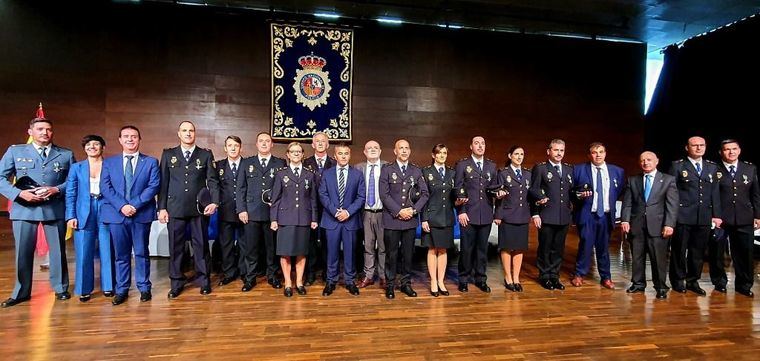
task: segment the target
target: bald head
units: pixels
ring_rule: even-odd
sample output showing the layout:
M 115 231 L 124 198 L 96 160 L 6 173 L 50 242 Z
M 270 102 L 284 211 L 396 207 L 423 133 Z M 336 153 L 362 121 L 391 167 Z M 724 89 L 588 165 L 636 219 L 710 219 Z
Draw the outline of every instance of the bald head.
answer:
M 371 141 L 366 142 L 364 148 L 364 153 L 368 162 L 375 163 L 379 158 L 381 154 L 381 150 L 380 146 L 378 142 L 373 140 L 369 140 Z

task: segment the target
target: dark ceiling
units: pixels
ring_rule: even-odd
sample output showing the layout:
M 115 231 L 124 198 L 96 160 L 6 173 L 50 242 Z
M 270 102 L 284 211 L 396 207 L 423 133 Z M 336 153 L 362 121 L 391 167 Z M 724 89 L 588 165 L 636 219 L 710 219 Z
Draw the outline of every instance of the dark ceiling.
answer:
M 689 38 L 760 12 L 760 0 L 677 0 L 673 1 L 655 0 L 481 0 L 308 0 L 304 1 L 286 0 L 275 1 L 253 0 L 147 0 L 151 2 L 174 3 L 180 6 L 200 5 L 221 8 L 243 9 L 306 16 L 313 13 L 326 12 L 340 15 L 336 22 L 359 22 L 384 17 L 396 18 L 411 23 L 435 26 L 446 25 L 495 31 L 510 31 L 530 33 L 616 38 L 648 43 L 648 51 L 652 53 L 666 46 Z

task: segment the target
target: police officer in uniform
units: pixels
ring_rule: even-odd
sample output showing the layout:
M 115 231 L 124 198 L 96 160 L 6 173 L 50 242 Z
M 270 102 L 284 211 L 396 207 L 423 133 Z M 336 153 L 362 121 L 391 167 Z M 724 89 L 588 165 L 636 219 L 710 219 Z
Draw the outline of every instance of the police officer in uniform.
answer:
M 379 183 L 379 191 L 383 207 L 384 238 L 386 254 L 386 298 L 391 299 L 395 298 L 394 288 L 397 271 L 397 262 L 400 245 L 401 261 L 399 266 L 400 280 L 400 290 L 410 297 L 417 297 L 416 293 L 411 286 L 411 270 L 415 236 L 418 219 L 417 214 L 421 212 L 429 197 L 427 186 L 422 176 L 422 171 L 415 165 L 408 162 L 411 151 L 408 141 L 404 139 L 396 140 L 394 148 L 395 162 L 384 165 L 381 171 Z M 417 193 L 418 186 L 419 198 L 415 201 L 409 198 L 411 193 Z
M 219 219 L 219 248 L 215 247 L 221 251 L 221 258 L 223 277 L 219 282 L 219 286 L 228 284 L 236 279 L 239 275 L 238 264 L 238 252 L 235 241 L 243 237 L 243 225 L 240 221 L 236 209 L 236 199 L 238 195 L 238 178 L 242 172 L 240 155 L 243 141 L 237 136 L 231 135 L 225 139 L 225 150 L 227 157 L 216 162 L 216 168 L 219 174 L 220 194 Z
M 559 280 L 559 274 L 564 252 L 566 236 L 571 219 L 571 190 L 574 185 L 572 164 L 562 163 L 565 151 L 565 142 L 560 139 L 552 139 L 547 149 L 547 161 L 536 164 L 531 171 L 531 185 L 529 191 L 535 205 L 532 217 L 534 225 L 538 228 L 538 236 L 537 265 L 539 272 L 539 282 L 542 287 L 549 290 L 557 289 L 564 290 L 564 286 Z
M 71 298 L 68 290 L 69 283 L 65 245 L 66 226 L 64 218 L 66 183 L 69 169 L 75 161 L 73 154 L 70 150 L 52 144 L 52 122 L 44 117 L 40 107 L 38 116 L 29 123 L 28 134 L 34 139 L 31 144 L 10 146 L 0 161 L 0 194 L 13 201 L 10 212 L 15 242 L 16 264 L 15 286 L 10 298 L 0 304 L 3 309 L 30 300 L 33 275 L 33 265 L 38 225 L 42 224 L 49 247 L 50 257 L 50 282 L 58 300 L 65 300 Z M 15 176 L 18 182 L 22 189 L 14 186 L 11 182 Z
M 164 149 L 160 162 L 161 182 L 158 201 L 159 214 L 158 218 L 161 223 L 168 223 L 168 229 L 170 245 L 170 269 L 171 289 L 167 296 L 171 299 L 178 297 L 187 283 L 181 268 L 185 242 L 187 238 L 186 229 L 189 226 L 197 282 L 200 286 L 200 293 L 206 295 L 211 293 L 209 274 L 209 250 L 207 237 L 208 217 L 215 212 L 219 203 L 219 182 L 212 151 L 195 146 L 195 125 L 190 121 L 184 121 L 179 124 L 178 136 L 181 144 L 176 147 Z M 203 188 L 207 188 L 210 196 L 210 203 L 204 207 L 198 202 Z
M 747 297 L 753 297 L 754 263 L 753 233 L 760 225 L 760 185 L 758 178 L 756 166 L 748 162 L 739 160 L 741 149 L 737 140 L 728 139 L 721 142 L 721 148 L 720 152 L 722 160 L 718 165 L 719 169 L 717 175 L 719 184 L 721 204 L 723 237 L 714 242 L 710 242 L 708 253 L 710 257 L 710 275 L 716 290 L 725 293 L 726 289 L 727 279 L 724 267 L 724 255 L 727 240 L 729 244 L 735 270 L 735 291 Z
M 488 240 L 493 222 L 494 205 L 494 197 L 489 191 L 498 186 L 498 173 L 496 163 L 484 157 L 486 144 L 484 138 L 480 136 L 474 136 L 471 141 L 471 156 L 460 160 L 455 167 L 455 186 L 458 192 L 457 196 L 460 203 L 458 219 L 461 227 L 461 253 L 459 259 L 459 283 L 458 288 L 460 292 L 467 292 L 470 278 L 474 279 L 474 283 L 482 292 L 490 292 L 491 290 L 486 281 Z M 499 190 L 500 196 L 503 197 L 504 191 Z
M 711 226 L 720 227 L 721 223 L 721 208 L 719 186 L 719 181 L 717 177 L 718 167 L 714 162 L 702 158 L 707 147 L 704 138 L 695 136 L 689 138 L 686 146 L 687 158 L 672 162 L 668 173 L 675 177 L 679 195 L 679 209 L 676 228 L 671 245 L 670 270 L 669 274 L 671 285 L 674 291 L 684 293 L 689 290 L 701 296 L 707 295 L 705 291 L 699 286 L 698 282 L 701 277 L 703 266 L 703 256 L 710 238 Z
M 244 284 L 242 291 L 246 292 L 251 290 L 256 284 L 256 274 L 259 264 L 260 248 L 264 247 L 266 266 L 266 276 L 269 284 L 276 289 L 283 287 L 276 275 L 279 265 L 279 260 L 275 259 L 275 234 L 270 227 L 270 215 L 271 193 L 276 171 L 286 166 L 285 160 L 272 155 L 272 139 L 270 133 L 262 132 L 257 135 L 256 145 L 258 154 L 244 159 L 241 163 L 242 173 L 238 180 L 238 197 L 236 198 L 238 217 L 244 225 L 244 235 L 239 242 L 241 257 L 245 266 L 240 271 Z

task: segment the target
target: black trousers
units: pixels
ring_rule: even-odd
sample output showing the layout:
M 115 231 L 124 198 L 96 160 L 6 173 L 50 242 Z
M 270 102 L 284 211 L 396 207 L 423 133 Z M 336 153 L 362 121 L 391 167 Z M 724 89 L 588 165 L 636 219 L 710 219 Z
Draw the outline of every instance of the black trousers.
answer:
M 669 289 L 666 283 L 667 272 L 668 268 L 667 264 L 668 256 L 668 240 L 661 237 L 650 237 L 645 225 L 642 230 L 631 230 L 630 234 L 628 239 L 630 243 L 632 256 L 632 274 L 631 281 L 634 286 L 638 288 L 646 288 L 646 256 L 649 255 L 653 285 L 656 290 L 667 290 Z
M 316 273 L 321 269 L 325 273 L 327 270 L 326 266 L 327 254 L 327 249 L 326 244 L 327 242 L 325 230 L 319 226 L 317 229 L 310 230 L 310 234 L 309 247 L 306 262 L 307 262 L 305 275 L 308 277 L 316 277 Z
M 266 261 L 266 276 L 268 280 L 274 279 L 279 266 L 279 257 L 275 257 L 276 248 L 274 232 L 270 228 L 271 222 L 267 221 L 249 221 L 243 228 L 243 233 L 242 242 L 239 242 L 240 256 L 243 260 L 244 266 L 240 271 L 242 277 L 244 282 L 252 282 L 256 276 L 260 261 L 260 253 L 259 251 L 263 243 Z
M 469 226 L 461 228 L 460 251 L 458 266 L 459 276 L 459 282 L 464 284 L 469 283 L 471 278 L 477 283 L 484 283 L 487 279 L 486 273 L 487 265 L 487 260 L 488 240 L 492 224 L 482 225 L 467 224 Z
M 169 270 L 172 289 L 181 289 L 186 283 L 186 279 L 182 270 L 182 265 L 184 254 L 185 242 L 188 238 L 186 232 L 189 227 L 191 244 L 196 275 L 195 279 L 201 287 L 210 285 L 209 276 L 209 251 L 207 235 L 208 217 L 202 216 L 179 218 L 169 218 L 168 227 L 168 232 L 170 244 L 170 259 Z
M 543 224 L 538 232 L 537 267 L 539 271 L 539 280 L 555 279 L 559 279 L 559 274 L 564 252 L 566 236 L 568 231 L 568 225 L 559 225 Z
M 239 274 L 238 265 L 239 267 L 239 251 L 235 241 L 242 239 L 244 233 L 243 230 L 243 224 L 240 222 L 234 222 L 220 221 L 219 226 L 219 234 L 218 241 L 214 244 L 219 244 L 218 253 L 213 258 L 218 259 L 220 255 L 222 272 L 225 278 L 237 278 Z M 215 253 L 217 248 L 215 246 Z
M 724 232 L 722 237 L 711 240 L 708 245 L 709 268 L 711 280 L 714 285 L 727 286 L 727 278 L 725 270 L 724 256 L 727 248 L 730 246 L 730 252 L 735 271 L 735 288 L 738 290 L 747 291 L 752 288 L 754 279 L 754 249 L 753 245 L 754 237 L 754 232 L 753 225 L 735 226 L 727 226 L 722 226 Z
M 416 229 L 415 228 L 404 230 L 394 230 L 384 229 L 384 239 L 386 254 L 386 279 L 388 287 L 393 286 L 398 273 L 400 275 L 399 282 L 400 286 L 411 285 L 411 278 L 412 262 Z M 401 257 L 399 263 L 399 250 Z
M 671 244 L 670 269 L 670 280 L 672 286 L 681 288 L 685 287 L 684 281 L 687 283 L 696 283 L 701 277 L 703 268 L 704 256 L 710 235 L 710 226 L 676 224 L 677 226 Z

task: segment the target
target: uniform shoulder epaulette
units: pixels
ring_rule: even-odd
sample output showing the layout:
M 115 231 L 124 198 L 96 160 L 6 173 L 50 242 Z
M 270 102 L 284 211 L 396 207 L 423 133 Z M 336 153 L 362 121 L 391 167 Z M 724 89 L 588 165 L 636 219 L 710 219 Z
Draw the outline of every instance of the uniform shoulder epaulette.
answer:
M 471 157 L 466 157 L 461 159 L 457 162 L 461 162 L 466 160 Z
M 420 168 L 417 164 L 410 162 L 409 163 L 409 164 L 415 167 Z
M 484 158 L 485 160 L 486 161 L 493 162 L 496 163 L 494 161 L 488 158 Z
M 167 151 L 174 149 L 174 147 L 167 147 L 169 148 L 165 148 L 162 150 Z
M 547 161 L 543 161 L 541 162 L 537 162 L 536 165 L 543 165 L 547 164 Z
M 711 160 L 707 160 L 706 158 L 705 162 L 711 164 L 715 164 L 717 163 Z
M 572 164 L 568 163 L 561 163 L 564 165 L 570 167 L 574 167 Z
M 751 165 L 754 164 L 748 161 L 740 161 L 743 163 L 749 165 Z
M 303 169 L 312 173 L 314 173 L 314 170 L 310 168 L 304 167 L 303 168 Z
M 674 161 L 674 163 L 681 163 L 685 160 L 681 159 L 677 159 L 679 160 Z
M 290 167 L 284 166 L 286 167 L 281 167 L 276 169 L 275 172 L 276 173 L 278 173 L 285 170 L 289 168 Z

